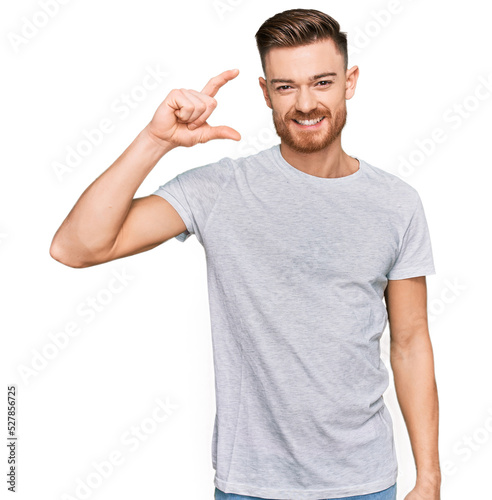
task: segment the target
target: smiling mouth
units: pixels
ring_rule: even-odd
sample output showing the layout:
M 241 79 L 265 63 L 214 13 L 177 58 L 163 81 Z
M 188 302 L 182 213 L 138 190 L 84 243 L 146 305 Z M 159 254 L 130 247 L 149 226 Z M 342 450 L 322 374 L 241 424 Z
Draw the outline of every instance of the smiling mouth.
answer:
M 324 116 L 316 119 L 308 120 L 297 120 L 293 119 L 297 124 L 305 126 L 312 126 L 317 124 L 321 122 L 325 117 Z

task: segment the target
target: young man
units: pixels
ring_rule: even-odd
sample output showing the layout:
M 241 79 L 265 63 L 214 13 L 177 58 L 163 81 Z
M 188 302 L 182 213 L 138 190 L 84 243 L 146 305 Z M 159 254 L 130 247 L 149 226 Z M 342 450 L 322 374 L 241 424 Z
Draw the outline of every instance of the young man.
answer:
M 357 66 L 347 69 L 347 40 L 337 21 L 317 10 L 291 9 L 266 20 L 256 35 L 265 77 L 258 79 L 281 143 L 246 158 L 227 158 L 180 173 L 147 197 L 132 199 L 137 189 L 158 161 L 171 149 L 219 139 L 241 140 L 238 132 L 228 126 L 212 127 L 206 121 L 216 107 L 215 96 L 222 85 L 238 75 L 238 70 L 228 70 L 210 80 L 201 92 L 189 89 L 171 90 L 148 124 L 122 155 L 86 189 L 55 235 L 50 251 L 54 259 L 73 267 L 88 267 L 148 250 L 174 237 L 183 242 L 193 233 L 206 250 L 210 300 L 217 404 L 212 447 L 216 499 L 249 498 L 308 500 L 342 498 L 385 500 L 396 498 L 397 465 L 391 417 L 382 397 L 388 385 L 388 373 L 380 358 L 379 341 L 388 319 L 391 337 L 391 361 L 399 403 L 408 429 L 417 468 L 417 483 L 406 500 L 439 500 L 440 480 L 438 449 L 438 403 L 431 344 L 427 324 L 426 275 L 435 273 L 429 233 L 421 200 L 415 189 L 397 177 L 341 150 L 341 132 L 346 122 L 346 100 L 353 97 L 359 72 Z

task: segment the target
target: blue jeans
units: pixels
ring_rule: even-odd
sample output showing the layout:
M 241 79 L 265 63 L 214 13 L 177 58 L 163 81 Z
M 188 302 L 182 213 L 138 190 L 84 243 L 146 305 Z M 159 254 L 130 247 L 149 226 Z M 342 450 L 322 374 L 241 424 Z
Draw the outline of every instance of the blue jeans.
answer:
M 396 500 L 397 485 L 395 484 L 388 488 L 384 490 L 377 492 L 363 495 L 359 495 L 347 497 L 339 498 L 341 497 L 326 499 L 327 500 Z M 266 500 L 261 498 L 241 495 L 232 493 L 225 493 L 217 488 L 215 488 L 215 500 Z

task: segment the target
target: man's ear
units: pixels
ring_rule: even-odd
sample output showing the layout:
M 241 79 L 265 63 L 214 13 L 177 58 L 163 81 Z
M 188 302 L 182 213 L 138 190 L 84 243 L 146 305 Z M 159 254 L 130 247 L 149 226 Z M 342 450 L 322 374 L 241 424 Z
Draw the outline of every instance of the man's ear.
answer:
M 346 86 L 345 99 L 349 99 L 353 97 L 359 75 L 359 70 L 358 66 L 354 66 L 346 71 Z
M 267 84 L 266 80 L 262 77 L 259 77 L 259 83 L 264 95 L 265 101 L 267 105 L 270 109 L 273 109 L 270 99 L 269 94 L 268 96 Z

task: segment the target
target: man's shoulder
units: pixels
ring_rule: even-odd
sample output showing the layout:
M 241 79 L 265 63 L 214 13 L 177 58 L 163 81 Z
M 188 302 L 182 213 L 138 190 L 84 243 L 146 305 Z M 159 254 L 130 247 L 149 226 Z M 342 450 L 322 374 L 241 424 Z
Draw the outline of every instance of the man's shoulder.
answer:
M 227 156 L 226 156 L 208 163 L 192 167 L 178 174 L 177 177 L 182 181 L 189 181 L 193 180 L 202 181 L 222 181 L 227 179 L 230 175 L 231 170 L 234 166 L 235 160 Z
M 259 150 L 254 149 L 250 147 L 244 150 L 239 149 L 239 156 L 233 157 L 235 158 L 227 157 L 223 158 L 223 160 L 228 160 L 231 164 L 240 165 L 245 165 L 251 163 L 261 162 L 268 158 L 271 159 L 274 154 L 274 149 L 279 147 L 279 143 L 266 148 Z M 249 155 L 244 153 L 249 152 Z
M 260 162 L 267 157 L 271 157 L 274 148 L 279 146 L 274 144 L 274 146 L 245 155 L 239 150 L 239 156 L 233 155 L 224 156 L 217 160 L 209 163 L 193 167 L 182 173 L 192 172 L 195 174 L 209 173 L 216 171 L 225 170 L 232 167 L 244 165 L 249 162 Z
M 363 159 L 366 169 L 366 178 L 368 182 L 372 184 L 373 189 L 381 196 L 385 196 L 390 198 L 399 204 L 405 200 L 412 202 L 414 202 L 419 195 L 415 187 L 397 175 L 375 165 Z
M 214 191 L 218 188 L 223 189 L 234 176 L 234 171 L 247 169 L 248 166 L 264 163 L 266 157 L 271 154 L 272 147 L 246 156 L 232 157 L 234 156 L 225 156 L 211 162 L 190 168 L 178 174 L 176 178 L 182 186 L 196 186 L 197 189 Z

